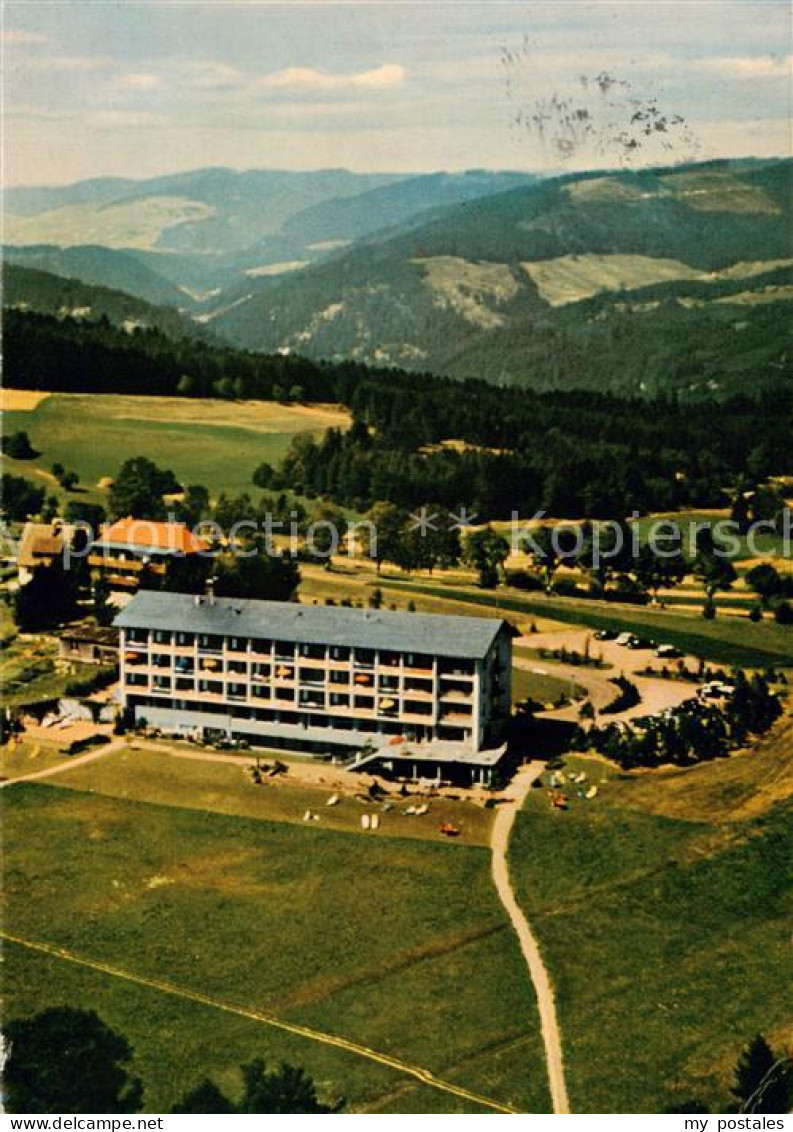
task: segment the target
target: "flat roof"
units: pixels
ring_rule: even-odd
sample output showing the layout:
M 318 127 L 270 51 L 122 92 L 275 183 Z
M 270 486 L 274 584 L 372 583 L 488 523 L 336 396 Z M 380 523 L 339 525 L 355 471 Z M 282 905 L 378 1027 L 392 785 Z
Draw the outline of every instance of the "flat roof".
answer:
M 482 660 L 506 623 L 503 619 L 377 610 L 365 610 L 336 606 L 318 606 L 293 603 L 217 597 L 212 604 L 207 597 L 159 591 L 140 591 L 113 622 L 120 628 L 147 628 L 231 636 L 245 636 L 296 642 L 300 644 L 326 644 Z

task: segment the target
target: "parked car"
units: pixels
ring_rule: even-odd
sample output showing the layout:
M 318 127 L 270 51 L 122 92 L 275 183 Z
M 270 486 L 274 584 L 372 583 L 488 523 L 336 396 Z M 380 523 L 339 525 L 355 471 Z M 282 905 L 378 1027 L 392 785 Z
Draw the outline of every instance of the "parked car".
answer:
M 655 642 L 647 638 L 641 638 L 632 634 L 630 641 L 628 643 L 628 647 L 635 650 L 646 649 L 650 649 L 655 647 Z
M 656 650 L 656 655 L 660 658 L 670 659 L 675 658 L 679 658 L 684 655 L 682 651 L 675 646 L 670 644 L 660 644 Z
M 617 639 L 618 635 L 616 630 L 603 628 L 594 633 L 594 639 L 601 641 L 612 641 Z
M 630 632 L 621 632 L 615 639 L 615 644 L 622 646 L 628 646 L 635 635 Z

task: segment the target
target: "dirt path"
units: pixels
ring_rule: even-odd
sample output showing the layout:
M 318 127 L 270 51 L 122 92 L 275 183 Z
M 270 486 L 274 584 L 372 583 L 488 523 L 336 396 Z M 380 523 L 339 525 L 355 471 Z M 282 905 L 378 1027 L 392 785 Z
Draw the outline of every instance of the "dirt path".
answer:
M 122 749 L 126 744 L 126 740 L 121 738 L 95 749 L 75 758 L 68 758 L 62 763 L 28 774 L 0 782 L 0 788 L 10 787 L 19 783 L 42 779 L 64 772 L 97 760 Z
M 497 892 L 514 928 L 533 983 L 537 1000 L 554 1114 L 565 1114 L 570 1112 L 565 1079 L 560 1035 L 553 988 L 536 939 L 517 901 L 510 881 L 507 854 L 512 826 L 528 791 L 544 767 L 544 763 L 535 761 L 520 770 L 505 793 L 510 801 L 498 807 L 491 834 L 492 863 L 492 875 Z
M 517 1114 L 517 1110 L 506 1104 L 481 1095 L 438 1077 L 430 1071 L 351 1040 L 290 1021 L 273 1014 L 209 996 L 169 982 L 130 972 L 100 961 L 87 958 L 52 944 L 27 939 L 4 930 L 0 932 L 0 938 L 37 952 L 141 986 L 179 997 L 260 1023 L 321 1044 L 338 1048 L 412 1077 L 424 1084 L 485 1108 L 508 1114 Z

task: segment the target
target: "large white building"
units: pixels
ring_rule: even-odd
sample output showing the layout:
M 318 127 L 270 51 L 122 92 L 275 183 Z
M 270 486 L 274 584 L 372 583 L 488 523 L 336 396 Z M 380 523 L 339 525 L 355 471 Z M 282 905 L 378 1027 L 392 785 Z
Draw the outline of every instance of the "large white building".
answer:
M 499 619 L 434 615 L 140 591 L 115 620 L 120 630 L 121 701 L 135 719 L 174 734 L 242 738 L 256 746 L 294 749 L 319 754 L 345 753 L 358 765 L 393 773 L 442 777 L 456 768 L 466 780 L 485 781 L 503 756 L 506 729 L 510 714 L 511 637 L 508 625 Z

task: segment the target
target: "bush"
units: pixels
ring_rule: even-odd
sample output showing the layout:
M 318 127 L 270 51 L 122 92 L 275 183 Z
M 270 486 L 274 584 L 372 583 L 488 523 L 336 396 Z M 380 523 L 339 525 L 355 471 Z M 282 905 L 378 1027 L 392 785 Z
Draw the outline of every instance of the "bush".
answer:
M 611 702 L 601 709 L 601 714 L 615 714 L 626 710 L 637 705 L 641 700 L 640 694 L 635 684 L 622 675 L 609 681 L 619 689 L 618 695 Z
M 506 585 L 525 591 L 543 591 L 545 587 L 542 579 L 540 575 L 530 571 L 521 569 L 507 571 L 505 577 Z
M 793 605 L 787 601 L 781 601 L 775 606 L 774 613 L 775 620 L 778 625 L 788 626 L 793 624 Z
M 103 745 L 110 742 L 110 738 L 104 734 L 95 734 L 82 739 L 72 741 L 65 749 L 65 753 L 70 756 L 79 754 L 95 746 Z
M 72 697 L 87 696 L 110 685 L 118 679 L 119 673 L 117 666 L 107 666 L 95 669 L 90 672 L 73 677 L 65 684 L 65 695 Z

